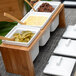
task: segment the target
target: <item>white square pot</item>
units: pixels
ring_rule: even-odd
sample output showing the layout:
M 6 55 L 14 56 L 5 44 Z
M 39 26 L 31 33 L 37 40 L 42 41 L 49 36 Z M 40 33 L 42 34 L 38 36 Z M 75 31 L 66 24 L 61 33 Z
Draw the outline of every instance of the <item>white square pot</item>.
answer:
M 52 23 L 51 25 L 50 23 L 50 30 L 51 32 L 55 31 L 59 24 L 59 14 L 54 20 Z
M 37 42 L 30 51 L 30 53 L 32 61 L 34 61 L 38 55 L 39 53 L 39 42 Z
M 22 26 L 23 25 L 19 26 L 18 25 L 14 27 L 5 37 L 10 38 L 12 38 L 14 33 L 21 33 L 23 31 L 27 31 L 28 30 L 33 32 L 34 33 L 35 33 L 33 37 L 31 38 L 29 42 L 20 42 L 14 41 L 2 40 L 2 42 L 8 44 L 13 45 L 24 46 L 28 47 L 33 41 L 36 37 L 40 31 L 40 30 L 41 29 L 32 27 Z
M 50 37 L 50 28 L 48 27 L 42 36 L 39 42 L 39 46 L 44 46 L 46 44 Z

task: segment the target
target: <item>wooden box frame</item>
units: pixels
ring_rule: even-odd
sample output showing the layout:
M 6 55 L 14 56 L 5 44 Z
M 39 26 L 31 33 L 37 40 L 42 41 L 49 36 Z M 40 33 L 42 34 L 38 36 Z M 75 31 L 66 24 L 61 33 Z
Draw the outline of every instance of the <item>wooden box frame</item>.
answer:
M 12 21 L 12 20 L 6 17 L 4 17 L 3 13 L 4 15 L 4 11 L 5 12 L 9 13 L 16 17 L 16 18 L 21 19 L 23 17 L 24 7 L 24 2 L 23 1 L 25 0 L 0 0 L 0 21 Z
M 33 63 L 30 56 L 30 51 L 32 48 L 37 42 L 38 40 L 39 42 L 39 40 L 46 30 L 48 27 L 50 22 L 51 24 L 52 22 L 56 17 L 58 14 L 59 16 L 59 27 L 61 28 L 65 28 L 66 24 L 65 23 L 65 17 L 64 10 L 64 6 L 65 5 L 61 4 L 57 11 L 56 11 L 52 17 L 46 25 L 40 32 L 33 42 L 32 43 L 28 48 L 26 47 L 12 45 L 2 44 L 1 43 L 0 48 L 1 52 L 5 66 L 7 72 L 18 74 L 25 76 L 35 76 L 34 68 Z

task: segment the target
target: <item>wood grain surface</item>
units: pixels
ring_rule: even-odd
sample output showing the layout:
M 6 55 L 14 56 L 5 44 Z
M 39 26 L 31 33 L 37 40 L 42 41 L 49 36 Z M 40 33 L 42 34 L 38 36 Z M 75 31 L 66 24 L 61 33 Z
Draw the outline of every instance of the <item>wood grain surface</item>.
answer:
M 23 16 L 23 12 L 24 6 L 23 8 L 24 5 L 23 0 L 0 0 L 0 21 L 12 21 L 12 20 L 6 17 L 4 17 L 3 13 L 4 15 L 4 11 L 5 12 L 9 13 L 18 18 L 19 19 L 21 19 Z

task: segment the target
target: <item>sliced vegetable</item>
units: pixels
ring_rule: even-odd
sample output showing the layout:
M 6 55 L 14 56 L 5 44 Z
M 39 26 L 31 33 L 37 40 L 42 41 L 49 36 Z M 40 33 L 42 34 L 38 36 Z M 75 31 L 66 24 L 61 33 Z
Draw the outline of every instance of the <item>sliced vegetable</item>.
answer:
M 20 35 L 20 33 L 16 33 L 13 35 L 15 39 L 15 41 L 22 42 L 29 42 L 32 37 L 33 37 L 34 33 L 33 33 L 30 31 L 22 31 Z

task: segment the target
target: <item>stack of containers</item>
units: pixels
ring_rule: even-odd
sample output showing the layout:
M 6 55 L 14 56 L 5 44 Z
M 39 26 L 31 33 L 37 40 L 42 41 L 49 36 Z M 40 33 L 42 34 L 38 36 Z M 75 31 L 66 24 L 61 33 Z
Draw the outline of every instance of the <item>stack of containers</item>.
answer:
M 23 31 L 30 31 L 35 34 L 34 35 L 29 41 L 30 42 L 23 42 L 11 41 L 3 40 L 3 43 L 14 45 L 22 46 L 29 47 L 29 44 L 30 46 L 33 41 L 37 36 L 40 32 L 40 30 L 42 30 L 48 22 L 59 6 L 60 5 L 60 1 L 59 3 L 55 2 L 48 1 L 50 2 L 46 1 L 39 1 L 34 8 L 37 6 L 37 8 L 39 7 L 37 5 L 39 4 L 40 7 L 40 3 L 41 4 L 45 2 L 51 4 L 53 6 L 54 3 L 56 5 L 54 6 L 55 8 L 53 12 L 52 13 L 48 12 L 33 12 L 32 10 L 25 15 L 21 21 L 26 23 L 26 25 L 22 25 L 18 23 L 6 36 L 6 37 L 11 38 L 13 37 L 13 34 L 17 33 L 21 33 Z M 39 44 L 41 46 L 45 45 L 48 40 L 50 37 L 50 26 L 49 26 L 44 33 L 40 40 L 40 41 L 37 42 L 36 45 L 35 44 L 31 50 L 30 51 L 32 60 L 33 62 L 39 53 Z
M 46 44 L 50 37 L 50 32 L 56 31 L 55 30 L 59 24 L 59 14 L 52 23 L 52 25 L 50 22 L 49 26 L 50 25 L 45 32 L 41 38 L 39 42 L 39 46 L 44 46 Z M 34 7 L 37 12 L 38 12 L 38 8 L 44 3 L 49 3 L 51 5 L 53 5 L 51 6 L 55 9 L 51 12 L 44 12 L 52 15 L 50 16 L 54 16 L 53 15 L 56 11 L 60 5 L 61 3 L 62 2 L 49 1 L 40 1 L 38 2 L 37 3 Z M 32 8 L 30 11 L 30 12 L 34 12 Z M 41 13 L 40 11 L 39 13 Z M 43 12 L 42 11 L 42 13 L 43 13 Z

